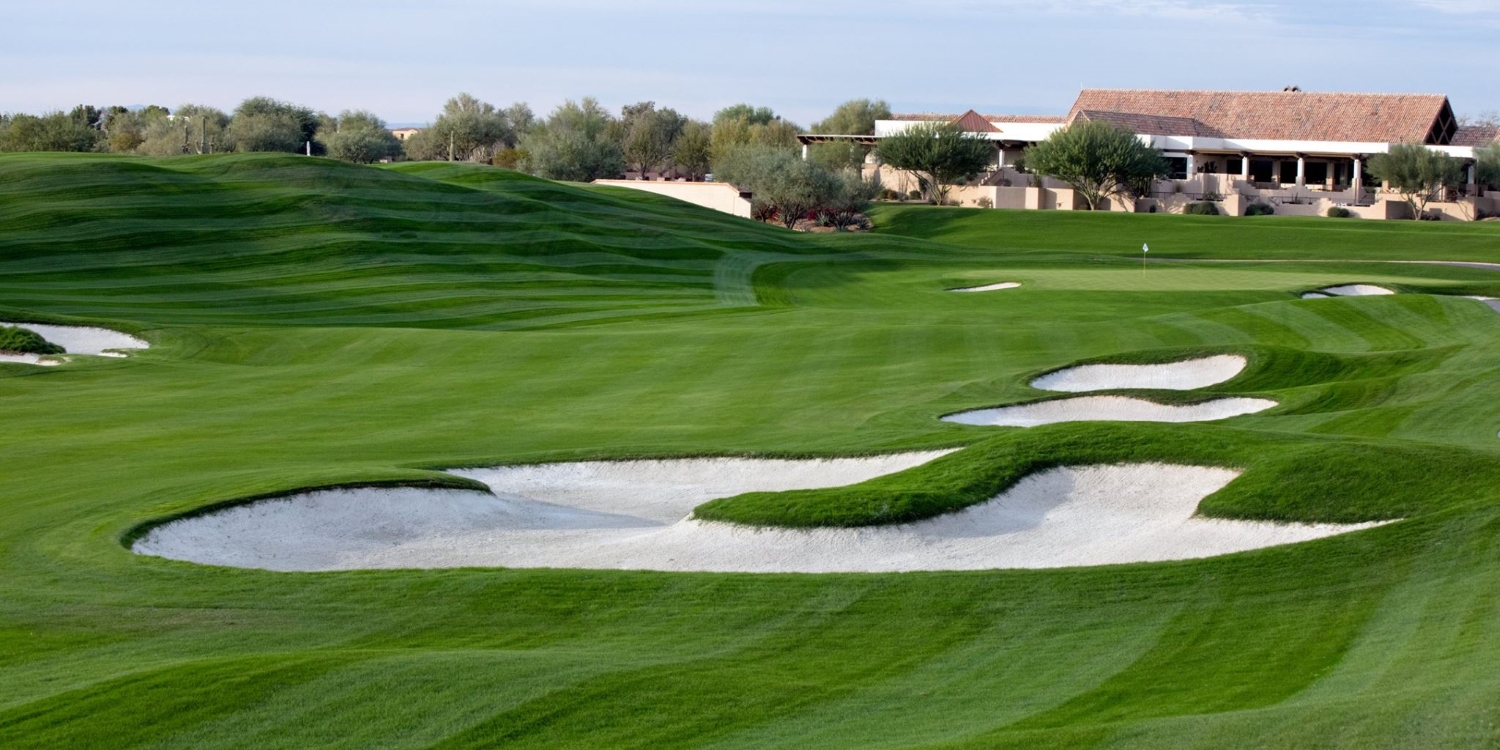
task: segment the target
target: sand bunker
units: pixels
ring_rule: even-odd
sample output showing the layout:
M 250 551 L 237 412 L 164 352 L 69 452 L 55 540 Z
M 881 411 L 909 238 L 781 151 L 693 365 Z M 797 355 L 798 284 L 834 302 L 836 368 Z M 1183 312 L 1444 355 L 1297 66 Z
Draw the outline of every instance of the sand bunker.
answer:
M 1325 537 L 1380 525 L 1282 524 L 1195 518 L 1198 502 L 1231 482 L 1238 473 L 1227 469 L 1148 464 L 1054 469 L 1029 477 L 990 501 L 950 515 L 901 526 L 855 529 L 757 529 L 685 518 L 694 506 L 708 499 L 749 491 L 854 481 L 924 462 L 937 454 L 910 454 L 876 459 L 795 462 L 734 459 L 538 465 L 462 472 L 488 482 L 494 492 L 415 489 L 368 489 L 316 492 L 242 506 L 157 527 L 133 547 L 138 553 L 207 564 L 286 571 L 493 566 L 736 572 L 880 572 L 1065 567 L 1199 558 Z
M 1018 288 L 1022 286 L 1019 282 L 1004 282 L 989 285 L 965 288 L 958 288 L 946 290 L 950 292 L 965 293 L 971 293 L 995 291 Z
M 1035 379 L 1030 385 L 1041 390 L 1063 392 L 1081 392 L 1130 389 L 1191 390 L 1218 384 L 1233 379 L 1248 365 L 1244 357 L 1234 355 L 1221 355 L 1211 357 L 1164 364 L 1141 365 L 1115 364 L 1086 365 L 1059 370 Z
M 1168 423 L 1207 422 L 1260 412 L 1275 407 L 1277 402 L 1265 399 L 1247 398 L 1225 398 L 1187 405 L 1170 405 L 1121 396 L 1095 396 L 1041 402 L 963 412 L 943 417 L 943 421 L 969 425 L 1029 427 L 1057 423 L 1087 421 L 1161 422 Z
M 150 347 L 146 341 L 126 334 L 102 328 L 26 323 L 6 323 L 0 322 L 0 326 L 22 328 L 33 331 L 48 341 L 62 347 L 69 355 L 87 355 L 111 357 L 124 357 L 128 355 L 119 350 L 146 349 Z M 30 361 L 5 357 L 1 361 L 25 361 L 31 364 L 58 364 L 55 360 Z M 35 355 L 17 355 L 21 357 L 35 357 Z
M 1302 295 L 1304 299 L 1336 297 L 1343 296 L 1387 296 L 1397 294 L 1393 290 L 1383 287 L 1366 284 L 1354 284 L 1329 287 Z

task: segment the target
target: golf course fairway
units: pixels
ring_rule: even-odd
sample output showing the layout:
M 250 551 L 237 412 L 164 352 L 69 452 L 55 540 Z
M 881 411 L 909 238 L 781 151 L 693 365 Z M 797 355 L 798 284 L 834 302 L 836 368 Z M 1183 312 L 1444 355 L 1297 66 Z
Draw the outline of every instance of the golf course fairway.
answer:
M 1499 296 L 1500 224 L 959 209 L 883 203 L 868 234 L 798 234 L 635 191 L 549 182 L 486 166 L 426 162 L 367 167 L 297 156 L 136 157 L 0 154 L 0 321 L 105 328 L 149 343 L 124 357 L 72 356 L 52 367 L 0 361 L 0 748 L 1385 748 L 1497 746 L 1500 736 L 1500 319 L 1481 297 Z M 771 482 L 694 506 L 695 523 L 850 536 L 972 513 L 1013 488 L 1130 473 L 1117 467 L 1181 467 L 1211 479 L 1193 520 L 1350 527 L 1349 533 L 1208 557 L 1085 567 L 876 573 L 697 572 L 525 567 L 294 571 L 206 565 L 133 551 L 156 528 L 257 502 L 349 487 L 489 492 L 475 477 L 512 466 L 649 459 L 849 459 L 920 454 L 922 459 L 838 481 Z M 1078 392 L 1177 407 L 1253 398 L 1265 409 L 1194 423 L 1078 421 L 1021 428 L 945 421 L 942 417 L 1066 397 L 1032 385 L 1048 374 L 1091 365 L 1166 365 L 1233 357 L 1233 368 L 1178 389 L 1082 384 Z M 1392 294 L 1300 299 L 1305 291 L 1376 286 Z M 949 291 L 1016 283 L 990 294 Z

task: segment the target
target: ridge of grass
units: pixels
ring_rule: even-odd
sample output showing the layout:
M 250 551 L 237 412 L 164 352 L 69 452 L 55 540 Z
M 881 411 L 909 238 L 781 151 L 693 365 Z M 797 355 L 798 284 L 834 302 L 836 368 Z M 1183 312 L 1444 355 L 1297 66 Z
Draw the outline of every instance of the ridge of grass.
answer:
M 0 353 L 49 355 L 65 353 L 63 348 L 46 340 L 40 335 L 28 329 L 12 326 L 0 326 Z

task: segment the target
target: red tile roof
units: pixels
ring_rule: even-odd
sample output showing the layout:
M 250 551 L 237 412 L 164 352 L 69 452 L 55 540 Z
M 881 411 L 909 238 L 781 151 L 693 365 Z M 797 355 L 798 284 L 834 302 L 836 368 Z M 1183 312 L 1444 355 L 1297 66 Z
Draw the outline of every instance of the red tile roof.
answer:
M 951 122 L 963 132 L 976 133 L 996 133 L 1000 130 L 972 109 L 955 119 Z
M 1278 140 L 1305 140 L 1384 143 L 1415 142 L 1447 143 L 1456 129 L 1447 97 L 1438 95 L 1319 93 L 1294 91 L 1274 92 L 1188 91 L 1086 89 L 1080 94 L 1068 116 L 1070 121 L 1086 111 L 1090 117 L 1100 117 L 1099 113 L 1113 113 L 1117 116 L 1146 116 L 1145 125 L 1157 130 L 1171 123 L 1163 118 L 1194 121 L 1194 133 L 1206 137 Z M 1181 135 L 1189 133 L 1147 133 Z
M 984 114 L 979 116 L 989 123 L 1046 123 L 1059 124 L 1064 122 L 1066 118 L 1057 116 L 1039 115 L 1006 115 Z M 932 113 L 909 113 L 907 114 L 894 114 L 889 119 L 896 121 L 936 121 L 951 122 L 965 116 L 963 115 Z
M 1069 120 L 1069 124 L 1078 120 L 1105 121 L 1140 135 L 1161 135 L 1207 137 L 1218 137 L 1215 133 L 1209 132 L 1207 127 L 1192 118 L 1089 110 L 1077 110 Z
M 1484 147 L 1494 144 L 1500 140 L 1500 130 L 1485 126 L 1466 126 L 1459 128 L 1454 137 L 1451 145 L 1457 146 Z

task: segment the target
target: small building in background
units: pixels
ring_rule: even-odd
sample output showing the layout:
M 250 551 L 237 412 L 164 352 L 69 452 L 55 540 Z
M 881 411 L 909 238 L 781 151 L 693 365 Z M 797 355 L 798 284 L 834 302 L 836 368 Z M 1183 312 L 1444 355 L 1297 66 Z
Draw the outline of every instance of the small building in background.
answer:
M 404 142 L 411 137 L 419 133 L 423 129 L 417 128 L 398 128 L 390 131 L 397 139 Z

